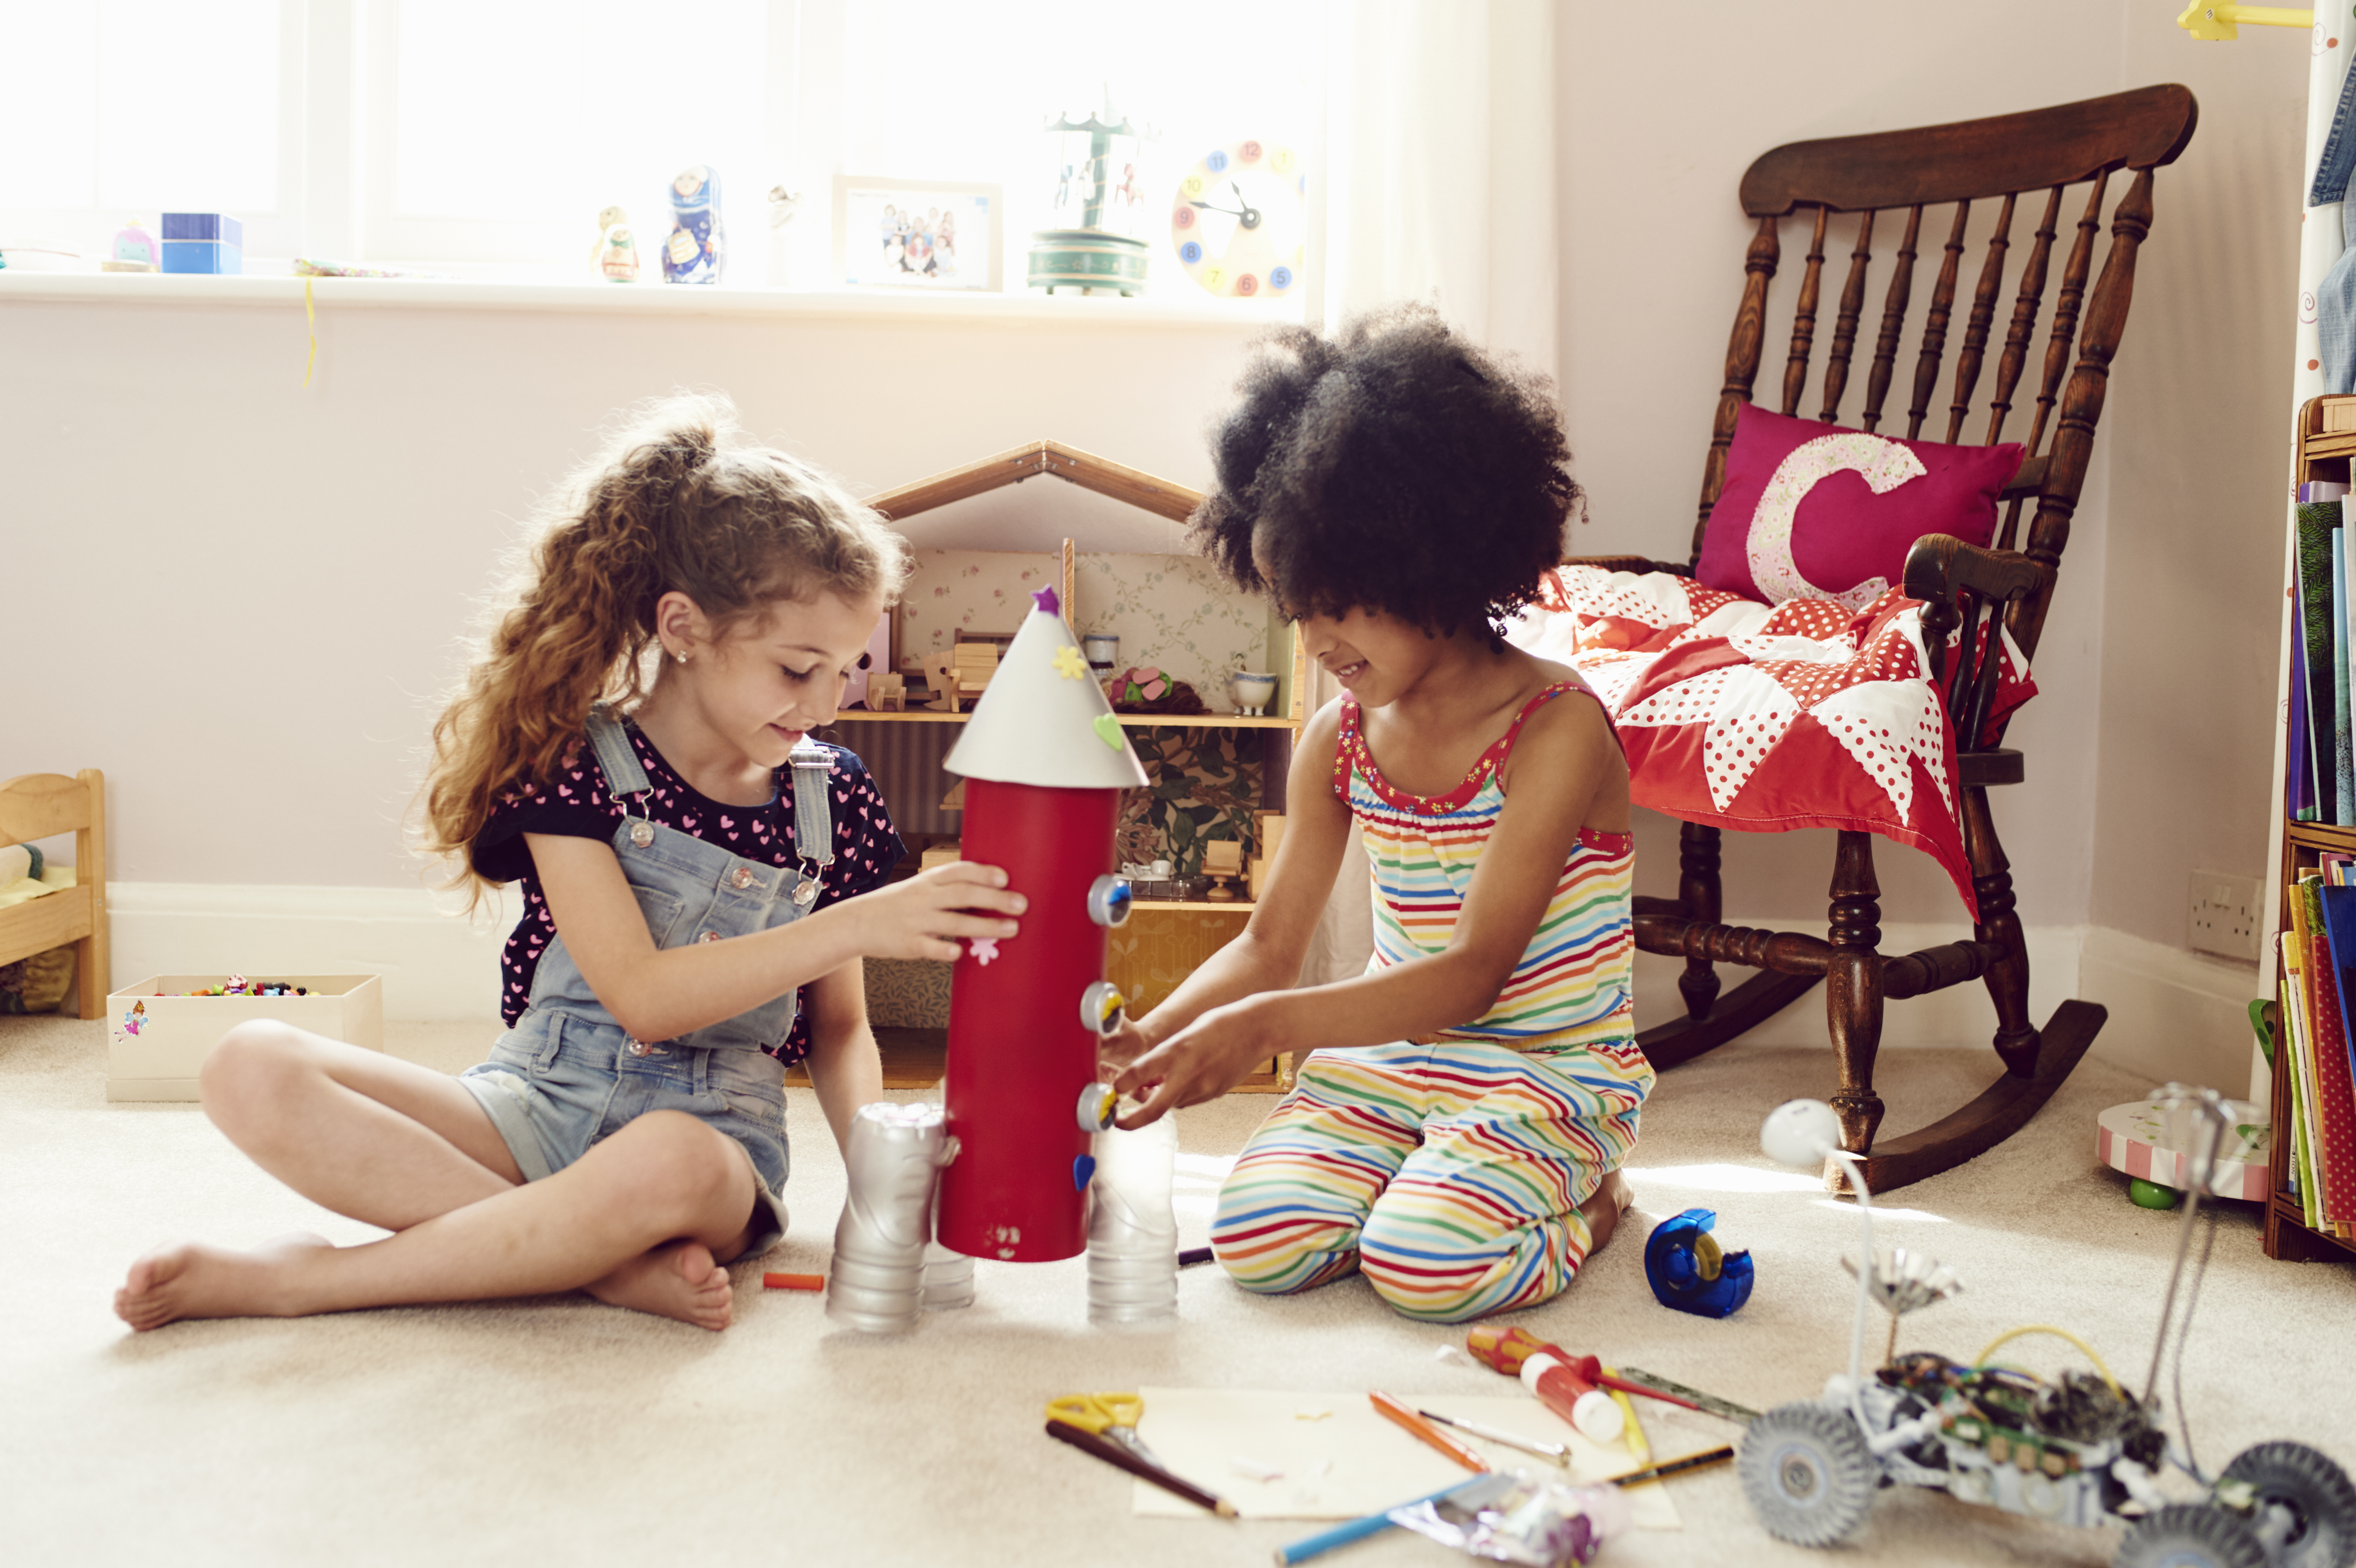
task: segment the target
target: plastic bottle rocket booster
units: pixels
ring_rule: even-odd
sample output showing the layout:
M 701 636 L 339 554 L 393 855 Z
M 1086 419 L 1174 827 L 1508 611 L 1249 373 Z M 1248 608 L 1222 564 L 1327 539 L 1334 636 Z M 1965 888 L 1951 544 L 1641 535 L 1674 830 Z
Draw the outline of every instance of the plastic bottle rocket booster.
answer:
M 827 1314 L 865 1331 L 892 1331 L 914 1327 L 925 1296 L 935 1182 L 938 1168 L 956 1155 L 939 1104 L 882 1103 L 862 1106 L 854 1114 L 846 1163 L 850 1191 L 837 1228 L 828 1283 Z
M 1080 1098 L 1081 1125 L 1094 1128 L 1090 1211 L 1087 1244 L 1087 1295 L 1089 1320 L 1098 1324 L 1134 1324 L 1164 1320 L 1175 1315 L 1177 1299 L 1177 1236 L 1173 1199 L 1175 1141 L 1173 1119 L 1166 1115 L 1141 1130 L 1126 1131 L 1109 1125 L 1115 1099 L 1109 1085 L 1095 1084 Z
M 1577 1357 L 1517 1328 L 1505 1328 L 1484 1326 L 1468 1333 L 1467 1350 L 1478 1360 L 1495 1370 L 1516 1378 L 1551 1411 L 1593 1442 L 1609 1443 L 1621 1438 L 1625 1419 L 1618 1403 L 1594 1381 L 1600 1368 L 1594 1357 Z

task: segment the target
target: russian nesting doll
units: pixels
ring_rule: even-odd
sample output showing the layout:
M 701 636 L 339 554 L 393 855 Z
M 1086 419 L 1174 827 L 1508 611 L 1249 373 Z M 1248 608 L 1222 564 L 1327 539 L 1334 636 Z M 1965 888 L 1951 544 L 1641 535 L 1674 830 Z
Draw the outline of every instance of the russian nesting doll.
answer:
M 664 276 L 667 283 L 709 284 L 720 282 L 724 263 L 725 236 L 721 219 L 719 176 L 707 165 L 693 165 L 674 177 L 669 189 L 675 222 L 661 253 Z

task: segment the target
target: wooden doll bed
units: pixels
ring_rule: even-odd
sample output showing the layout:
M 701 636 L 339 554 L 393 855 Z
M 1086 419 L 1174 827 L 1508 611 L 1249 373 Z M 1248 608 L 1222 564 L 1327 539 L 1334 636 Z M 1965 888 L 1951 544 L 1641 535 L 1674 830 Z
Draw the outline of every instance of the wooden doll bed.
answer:
M 104 803 L 102 773 L 86 768 L 73 777 L 51 773 L 25 774 L 0 784 L 0 848 L 71 832 L 76 835 L 76 885 L 0 911 L 0 965 L 12 963 L 70 942 L 77 945 L 77 1007 L 80 1019 L 101 1018 L 109 987 L 109 957 L 104 869 Z

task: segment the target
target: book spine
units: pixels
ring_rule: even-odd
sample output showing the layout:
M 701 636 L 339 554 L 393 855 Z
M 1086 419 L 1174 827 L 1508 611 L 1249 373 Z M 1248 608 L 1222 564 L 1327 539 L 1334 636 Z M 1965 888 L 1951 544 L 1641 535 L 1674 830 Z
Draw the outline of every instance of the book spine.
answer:
M 2347 555 L 2345 528 L 2335 528 L 2330 535 L 2330 606 L 2334 702 L 2335 814 L 2332 820 L 2339 826 L 2356 826 L 2356 734 L 2351 734 L 2349 648 L 2349 624 L 2347 615 Z
M 2293 1161 L 2290 1173 L 2293 1187 L 2301 1200 L 2303 1222 L 2310 1229 L 2319 1228 L 2310 1125 L 2312 1106 L 2308 1074 L 2308 1043 L 2304 965 L 2298 955 L 2305 943 L 2297 932 L 2285 932 L 2280 937 L 2281 959 L 2286 981 L 2283 988 L 2284 1041 L 2278 1049 L 2291 1051 L 2287 1068 L 2292 1102 Z
M 2309 741 L 2307 711 L 2304 638 L 2295 635 L 2292 640 L 2288 748 L 2289 759 L 2286 773 L 2286 808 L 2294 820 L 2307 823 L 2316 820 L 2316 796 L 2312 750 Z
M 2337 821 L 2334 730 L 2333 636 L 2330 613 L 2331 539 L 2340 520 L 2341 506 L 2335 502 L 2326 505 L 2303 505 L 2296 509 L 2294 533 L 2300 624 L 2306 656 L 2310 755 L 2317 778 L 2314 801 L 2319 822 Z

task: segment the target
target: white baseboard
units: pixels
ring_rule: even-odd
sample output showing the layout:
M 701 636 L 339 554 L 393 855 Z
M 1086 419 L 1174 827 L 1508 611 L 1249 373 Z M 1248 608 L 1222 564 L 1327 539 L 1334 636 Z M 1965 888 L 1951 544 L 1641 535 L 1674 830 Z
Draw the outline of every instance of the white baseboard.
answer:
M 112 987 L 159 974 L 240 973 L 263 979 L 274 971 L 300 974 L 375 974 L 384 976 L 385 1018 L 403 1021 L 480 1021 L 497 1025 L 498 999 L 498 954 L 515 920 L 513 899 L 501 910 L 469 922 L 424 889 L 179 884 L 117 881 L 108 883 Z
M 2148 941 L 2106 927 L 2086 927 L 2080 962 L 2080 995 L 2110 1009 L 2108 1019 L 2091 1054 L 2137 1072 L 2157 1085 L 2171 1081 L 2211 1087 L 2228 1094 L 2251 1093 L 2264 1068 L 2246 1012 L 2251 1000 L 2264 994 L 2257 965 L 2223 959 Z M 2252 1093 L 2263 1104 L 2264 1093 Z
M 384 976 L 386 1019 L 403 1021 L 497 1021 L 498 953 L 514 919 L 511 908 L 469 922 L 425 890 L 115 882 L 108 886 L 115 986 L 159 973 L 371 973 Z M 2032 1018 L 2040 1023 L 2072 996 L 2103 1004 L 2111 1015 L 2092 1052 L 2160 1083 L 2172 1078 L 2245 1093 L 2253 1052 L 2245 1008 L 2260 985 L 2255 968 L 2146 941 L 2106 927 L 2029 927 Z M 1983 986 L 1969 984 L 1887 1005 L 1883 1049 L 1986 1043 L 1995 1024 Z M 1827 1038 L 1823 993 L 1819 987 L 1750 1033 L 1746 1044 L 1823 1045 Z M 1635 982 L 1640 1021 L 1672 1017 L 1683 1008 L 1675 983 L 1682 960 L 1639 955 Z M 1882 927 L 1882 951 L 1905 952 L 1958 939 L 1965 926 L 1894 923 Z M 1746 923 L 1823 933 L 1805 922 Z M 1730 990 L 1747 972 L 1720 966 Z

